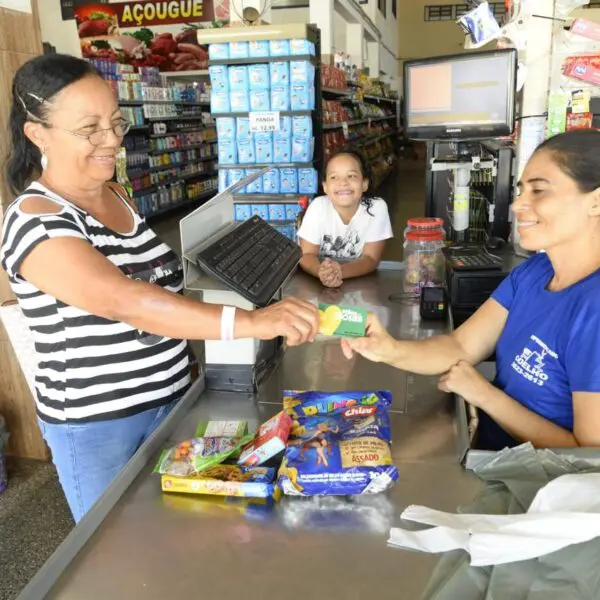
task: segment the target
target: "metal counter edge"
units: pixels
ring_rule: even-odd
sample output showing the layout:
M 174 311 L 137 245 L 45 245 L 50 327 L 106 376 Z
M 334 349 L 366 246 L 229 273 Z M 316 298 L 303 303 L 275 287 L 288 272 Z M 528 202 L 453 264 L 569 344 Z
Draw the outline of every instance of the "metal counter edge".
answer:
M 205 379 L 204 375 L 195 381 L 178 405 L 148 439 L 144 442 L 125 467 L 94 506 L 70 533 L 17 597 L 17 600 L 39 600 L 47 597 L 59 578 L 92 536 L 140 472 L 157 453 L 182 419 L 205 389 Z

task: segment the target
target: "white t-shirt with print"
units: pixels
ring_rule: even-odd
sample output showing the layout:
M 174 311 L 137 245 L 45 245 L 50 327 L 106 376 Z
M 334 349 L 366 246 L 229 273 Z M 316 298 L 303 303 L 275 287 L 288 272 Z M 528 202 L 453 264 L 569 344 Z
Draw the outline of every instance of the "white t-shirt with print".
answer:
M 349 224 L 345 225 L 328 196 L 321 196 L 314 199 L 307 210 L 297 236 L 320 247 L 320 254 L 322 258 L 331 258 L 337 261 L 353 261 L 362 255 L 365 243 L 382 241 L 393 237 L 392 229 L 386 202 L 380 198 L 374 198 L 368 213 L 365 204 L 361 202 L 356 213 Z

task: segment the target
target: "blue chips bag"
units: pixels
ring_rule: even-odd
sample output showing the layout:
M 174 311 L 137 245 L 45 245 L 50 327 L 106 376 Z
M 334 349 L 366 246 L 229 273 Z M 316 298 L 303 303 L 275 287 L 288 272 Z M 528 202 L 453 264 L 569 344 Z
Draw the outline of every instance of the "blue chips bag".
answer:
M 391 431 L 388 413 L 392 398 L 389 391 L 343 392 L 334 393 L 285 391 L 283 407 L 293 420 L 292 429 L 278 477 L 279 485 L 285 494 L 304 496 L 327 495 L 350 495 L 379 493 L 389 488 L 398 478 L 398 469 L 393 465 L 390 446 Z

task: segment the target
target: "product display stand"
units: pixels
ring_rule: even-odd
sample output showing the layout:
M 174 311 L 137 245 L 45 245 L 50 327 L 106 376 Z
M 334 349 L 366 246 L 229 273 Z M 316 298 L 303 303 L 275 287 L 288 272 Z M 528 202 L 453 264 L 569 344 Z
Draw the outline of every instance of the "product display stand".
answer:
M 212 116 L 216 121 L 219 145 L 219 189 L 223 190 L 261 168 L 272 168 L 265 176 L 234 195 L 233 219 L 242 222 L 256 214 L 290 238 L 295 239 L 299 216 L 318 191 L 318 170 L 322 162 L 322 139 L 320 31 L 312 25 L 296 25 L 236 28 L 234 38 L 230 32 L 198 31 L 198 43 L 209 45 L 209 70 L 211 74 Z M 267 78 L 260 89 L 252 82 L 235 87 L 235 77 L 249 78 L 251 72 L 264 74 Z M 264 52 L 262 56 L 252 51 L 241 57 L 235 54 L 239 47 L 245 50 L 244 45 L 248 48 L 260 47 Z M 240 110 L 240 106 L 252 107 L 261 93 L 265 100 L 261 110 Z M 304 88 L 310 94 L 314 88 L 314 98 L 301 99 L 293 90 Z M 274 91 L 279 85 L 287 99 L 276 101 Z M 305 68 L 308 79 L 296 79 L 300 68 Z M 284 51 L 273 51 L 279 44 Z M 297 106 L 305 100 L 305 106 Z M 266 123 L 261 130 L 261 121 Z

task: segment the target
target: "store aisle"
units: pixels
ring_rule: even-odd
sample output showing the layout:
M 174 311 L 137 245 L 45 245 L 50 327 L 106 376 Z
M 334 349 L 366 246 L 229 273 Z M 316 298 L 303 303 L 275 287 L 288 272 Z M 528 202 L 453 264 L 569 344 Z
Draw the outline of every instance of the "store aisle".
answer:
M 395 237 L 392 241 L 388 243 L 384 257 L 385 260 L 401 261 L 403 257 L 403 232 L 408 218 L 413 217 L 423 216 L 425 201 L 425 163 L 419 160 L 408 159 L 399 161 L 398 165 L 383 183 L 378 191 L 381 196 L 387 201 Z M 181 249 L 179 229 L 179 220 L 186 215 L 185 211 L 181 211 L 166 219 L 151 222 L 151 226 L 158 235 L 178 253 Z

